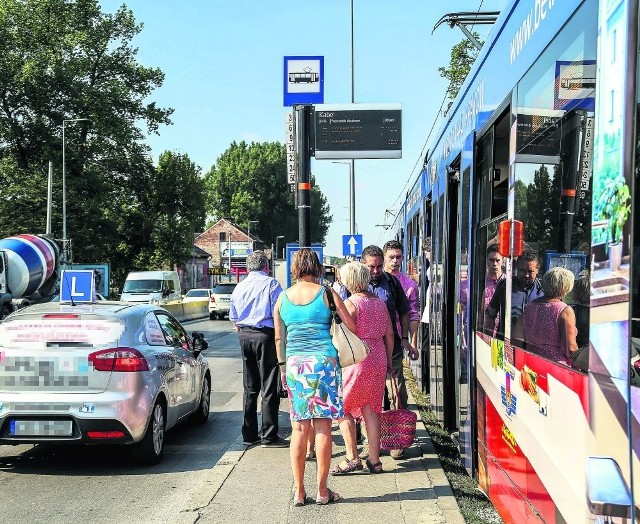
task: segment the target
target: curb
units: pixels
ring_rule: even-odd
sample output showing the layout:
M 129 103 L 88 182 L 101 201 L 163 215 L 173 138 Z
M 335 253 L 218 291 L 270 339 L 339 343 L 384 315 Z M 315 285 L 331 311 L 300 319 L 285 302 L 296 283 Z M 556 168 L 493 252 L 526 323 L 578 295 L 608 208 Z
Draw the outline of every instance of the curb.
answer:
M 450 484 L 445 474 L 431 438 L 421 417 L 420 411 L 416 407 L 415 400 L 408 390 L 410 409 L 417 415 L 416 428 L 416 440 L 422 454 L 422 458 L 425 468 L 425 472 L 431 481 L 434 493 L 437 498 L 438 504 L 442 511 L 446 524 L 466 524 L 454 495 Z

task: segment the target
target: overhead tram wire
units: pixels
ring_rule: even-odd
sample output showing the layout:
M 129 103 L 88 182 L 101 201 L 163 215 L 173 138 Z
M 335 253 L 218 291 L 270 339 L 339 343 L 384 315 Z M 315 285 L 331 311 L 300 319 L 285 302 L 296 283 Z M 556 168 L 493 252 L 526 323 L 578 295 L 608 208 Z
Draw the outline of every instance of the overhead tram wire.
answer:
M 399 194 L 394 201 L 390 208 L 394 208 L 404 194 L 409 184 L 416 176 L 415 171 L 421 160 L 424 161 L 424 156 L 426 147 L 429 142 L 432 133 L 436 125 L 439 121 L 439 118 L 442 113 L 442 109 L 447 99 L 447 95 L 449 91 L 450 83 L 445 90 L 445 93 L 439 109 L 437 113 L 438 116 L 435 118 L 423 145 L 421 152 L 408 177 Z
M 412 169 L 410 174 L 405 183 L 398 196 L 391 206 L 393 208 L 402 196 L 411 180 L 416 176 L 414 172 L 415 172 L 417 166 L 421 159 L 425 160 L 424 159 L 424 153 L 430 137 L 437 122 L 438 122 L 438 118 L 436 118 L 432 126 L 426 139 L 416 163 Z M 441 115 L 443 106 L 446 101 L 449 89 L 451 82 L 445 91 L 445 93 L 442 102 L 438 111 L 438 117 Z M 479 6 L 477 12 L 480 13 L 484 2 L 484 0 L 480 0 Z M 475 24 L 471 24 L 471 29 L 473 30 Z

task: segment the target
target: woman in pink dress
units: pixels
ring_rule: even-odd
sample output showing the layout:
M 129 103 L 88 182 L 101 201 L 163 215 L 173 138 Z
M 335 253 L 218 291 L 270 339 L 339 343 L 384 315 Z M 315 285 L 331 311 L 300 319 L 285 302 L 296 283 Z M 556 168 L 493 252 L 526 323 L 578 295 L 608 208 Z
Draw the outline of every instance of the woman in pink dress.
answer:
M 391 369 L 393 346 L 394 348 L 393 331 L 388 311 L 384 302 L 374 294 L 369 292 L 370 272 L 367 266 L 358 262 L 351 262 L 341 268 L 341 280 L 352 295 L 344 302 L 348 311 L 356 324 L 356 333 L 369 347 L 371 351 L 363 362 L 342 369 L 344 414 L 345 418 L 340 421 L 340 429 L 345 442 L 347 458 L 331 469 L 332 475 L 341 475 L 363 469 L 361 460 L 358 456 L 355 425 L 355 418 L 363 418 L 366 426 L 369 448 L 369 457 L 366 462 L 368 468 L 371 473 L 382 473 L 382 465 L 379 459 L 380 439 L 380 421 L 387 370 Z
M 572 308 L 562 301 L 567 294 L 574 288 L 574 274 L 568 269 L 561 267 L 554 267 L 547 271 L 541 279 L 541 286 L 546 296 L 537 299 L 527 304 L 522 315 L 524 336 L 527 350 L 543 357 L 571 367 L 571 354 L 578 349 L 577 340 L 576 318 Z

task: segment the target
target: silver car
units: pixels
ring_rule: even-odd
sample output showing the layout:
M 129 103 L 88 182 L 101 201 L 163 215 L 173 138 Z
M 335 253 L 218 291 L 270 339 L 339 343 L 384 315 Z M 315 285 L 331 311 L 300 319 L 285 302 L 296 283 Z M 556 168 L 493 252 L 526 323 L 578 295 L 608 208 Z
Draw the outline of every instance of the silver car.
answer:
M 72 305 L 53 303 L 35 305 L 16 312 L 0 323 L 0 444 L 46 443 L 129 444 L 134 461 L 143 464 L 157 464 L 163 456 L 165 432 L 187 417 L 201 424 L 208 420 L 210 405 L 211 375 L 207 361 L 200 354 L 208 346 L 201 333 L 188 334 L 178 321 L 164 309 L 153 305 L 110 302 L 97 302 L 92 304 Z
M 222 319 L 224 316 L 229 314 L 231 296 L 237 284 L 236 282 L 225 282 L 217 285 L 213 290 L 209 304 L 209 316 L 212 321 L 217 318 Z

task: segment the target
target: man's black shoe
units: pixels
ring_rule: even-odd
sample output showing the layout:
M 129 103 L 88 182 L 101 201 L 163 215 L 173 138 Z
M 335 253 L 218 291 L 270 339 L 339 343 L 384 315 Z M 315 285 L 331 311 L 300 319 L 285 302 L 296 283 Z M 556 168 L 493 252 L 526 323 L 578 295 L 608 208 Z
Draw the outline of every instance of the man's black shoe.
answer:
M 285 448 L 289 447 L 290 443 L 290 442 L 281 438 L 277 438 L 276 440 L 268 442 L 262 442 L 261 447 L 266 448 Z
M 243 445 L 246 446 L 253 446 L 258 444 L 262 441 L 259 439 L 257 439 L 253 441 L 243 441 Z

